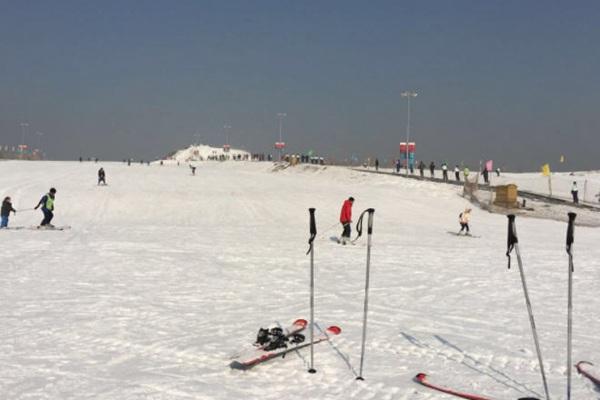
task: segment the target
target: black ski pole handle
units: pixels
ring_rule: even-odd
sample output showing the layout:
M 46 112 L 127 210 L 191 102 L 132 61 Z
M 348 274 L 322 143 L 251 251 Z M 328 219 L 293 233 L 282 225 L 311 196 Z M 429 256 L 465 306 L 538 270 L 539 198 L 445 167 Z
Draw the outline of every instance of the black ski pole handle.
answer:
M 310 236 L 308 241 L 309 247 L 309 248 L 306 254 L 309 254 L 313 246 L 313 243 L 315 238 L 317 234 L 316 222 L 315 217 L 315 208 L 309 208 L 310 222 L 309 221 Z
M 370 208 L 366 211 L 369 213 L 368 224 L 368 234 L 371 235 L 373 230 L 373 219 L 375 210 L 374 208 Z
M 568 215 L 568 225 L 566 241 L 566 250 L 569 255 L 571 255 L 571 248 L 574 241 L 574 224 L 577 214 L 573 212 L 569 212 Z
M 508 270 L 511 266 L 511 261 L 510 254 L 514 248 L 514 247 L 518 242 L 518 238 L 516 233 L 515 216 L 514 214 L 507 215 L 508 221 L 508 227 L 507 246 L 507 250 L 506 255 L 508 259 Z

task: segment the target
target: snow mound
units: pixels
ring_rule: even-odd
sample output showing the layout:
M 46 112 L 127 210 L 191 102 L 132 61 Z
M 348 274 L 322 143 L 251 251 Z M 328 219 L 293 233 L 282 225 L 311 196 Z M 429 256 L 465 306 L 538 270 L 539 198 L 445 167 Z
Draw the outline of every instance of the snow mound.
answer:
M 181 162 L 203 161 L 210 160 L 238 160 L 250 159 L 251 155 L 249 152 L 239 149 L 220 147 L 214 147 L 202 144 L 195 145 L 191 145 L 187 148 L 179 150 L 162 161 Z

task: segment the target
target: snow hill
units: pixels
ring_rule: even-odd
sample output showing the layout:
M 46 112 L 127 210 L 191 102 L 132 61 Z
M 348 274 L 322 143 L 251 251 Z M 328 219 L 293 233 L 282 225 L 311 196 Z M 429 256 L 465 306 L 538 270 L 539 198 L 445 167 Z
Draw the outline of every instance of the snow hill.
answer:
M 40 223 L 40 211 L 28 211 L 51 186 L 57 187 L 55 224 L 73 226 L 67 231 L 1 230 L 0 280 L 0 398 L 7 399 L 441 399 L 450 398 L 413 383 L 415 373 L 427 372 L 437 383 L 503 400 L 529 396 L 544 397 L 516 262 L 507 270 L 506 245 L 507 217 L 474 209 L 471 229 L 482 238 L 455 237 L 446 232 L 458 230 L 457 216 L 468 204 L 453 186 L 353 171 L 345 168 L 305 165 L 275 170 L 272 163 L 199 163 L 195 177 L 187 167 L 109 163 L 7 161 L 0 163 L 0 196 L 10 195 L 19 212 L 10 218 L 10 227 L 27 227 Z M 563 221 L 517 217 L 517 231 L 552 397 L 565 400 L 567 275 L 566 214 Z M 315 244 L 316 288 L 316 319 L 321 326 L 336 324 L 344 329 L 336 341 L 315 346 L 316 375 L 307 374 L 308 352 L 293 353 L 245 372 L 230 370 L 228 355 L 254 340 L 258 328 L 309 316 L 308 207 L 316 207 L 318 235 Z M 600 266 L 599 229 L 576 226 L 574 250 L 574 361 L 583 359 L 600 363 L 598 340 L 600 330 L 598 284 Z M 342 231 L 337 221 L 342 200 L 355 196 L 354 219 L 367 207 L 375 208 L 371 261 L 371 286 L 364 382 L 355 381 L 359 366 L 366 250 L 366 237 L 355 246 L 340 246 L 329 239 Z M 594 399 L 600 397 L 588 381 L 573 375 L 573 399 Z M 106 170 L 108 187 L 96 186 L 96 172 L 101 165 Z
M 249 152 L 243 150 L 231 148 L 226 149 L 223 147 L 214 147 L 202 144 L 190 145 L 188 148 L 176 151 L 173 155 L 167 158 L 167 160 L 163 160 L 163 165 L 165 162 L 183 162 L 204 161 L 212 159 L 250 159 L 251 155 Z

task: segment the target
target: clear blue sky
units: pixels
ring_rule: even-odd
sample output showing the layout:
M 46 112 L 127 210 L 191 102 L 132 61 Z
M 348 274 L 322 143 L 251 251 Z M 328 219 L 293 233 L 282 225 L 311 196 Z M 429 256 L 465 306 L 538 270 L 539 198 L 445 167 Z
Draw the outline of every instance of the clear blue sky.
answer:
M 420 92 L 412 104 L 411 135 L 417 143 L 417 159 L 472 163 L 491 158 L 501 165 L 516 169 L 536 169 L 545 161 L 557 166 L 559 155 L 566 154 L 568 168 L 600 168 L 598 153 L 600 141 L 600 1 L 332 1 L 2 1 L 0 17 L 0 144 L 16 145 L 21 140 L 20 121 L 28 122 L 26 142 L 43 146 L 51 158 L 73 159 L 83 155 L 106 159 L 153 158 L 196 141 L 220 146 L 224 141 L 223 124 L 231 125 L 230 144 L 257 152 L 269 152 L 278 136 L 277 112 L 286 112 L 284 139 L 293 153 L 314 149 L 327 156 L 346 158 L 353 154 L 390 159 L 397 156 L 398 143 L 406 136 L 406 102 L 399 93 L 410 88 Z

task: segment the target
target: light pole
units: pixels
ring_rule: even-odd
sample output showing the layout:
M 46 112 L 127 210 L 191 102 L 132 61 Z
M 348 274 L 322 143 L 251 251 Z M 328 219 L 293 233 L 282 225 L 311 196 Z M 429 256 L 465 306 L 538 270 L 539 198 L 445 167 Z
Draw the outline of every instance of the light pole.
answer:
M 407 112 L 407 118 L 406 141 L 406 174 L 408 177 L 409 163 L 409 144 L 408 146 L 410 135 L 410 102 L 411 98 L 415 97 L 419 94 L 414 91 L 401 91 L 401 96 L 407 98 L 408 105 Z
M 279 119 L 279 143 L 281 144 L 283 143 L 282 138 L 282 120 L 288 115 L 285 113 L 278 113 L 277 115 Z M 282 155 L 283 147 L 281 147 L 279 153 L 279 161 L 283 160 L 282 159 Z
M 25 145 L 25 127 L 26 129 L 29 125 L 29 123 L 27 122 L 21 122 L 20 124 L 22 137 L 21 144 L 21 145 Z
M 225 144 L 228 145 L 229 145 L 229 129 L 231 129 L 231 126 L 227 124 L 225 124 L 223 128 L 224 128 L 225 134 Z
M 43 132 L 37 131 L 36 130 L 36 135 L 38 138 L 38 144 L 37 142 L 38 150 L 40 158 L 41 160 L 41 152 L 42 154 L 41 147 L 42 137 L 44 134 Z

